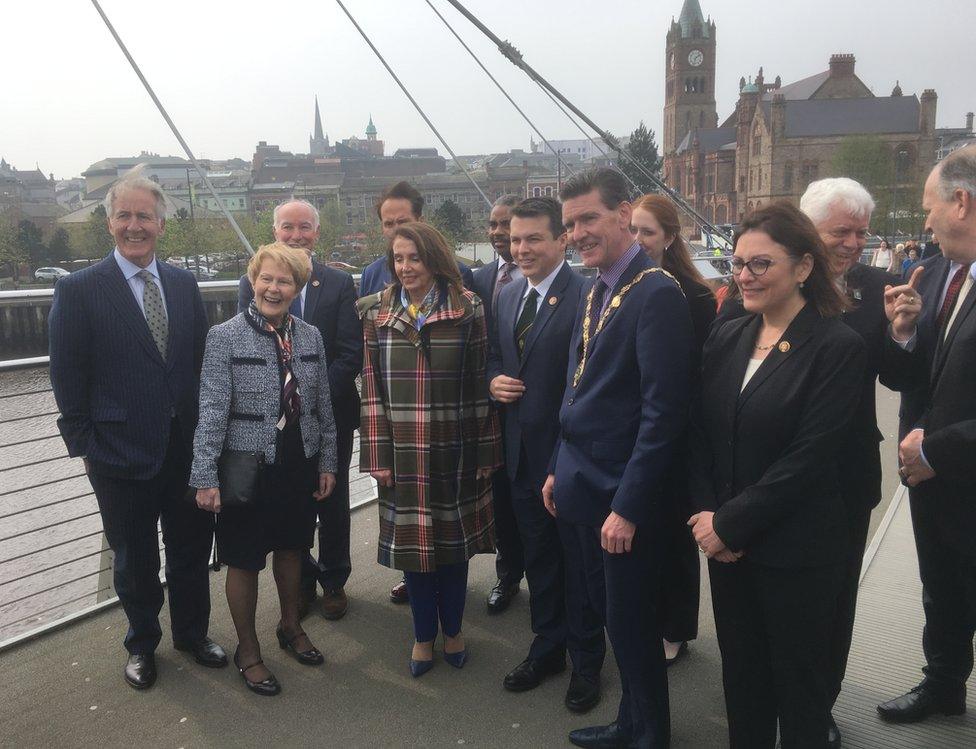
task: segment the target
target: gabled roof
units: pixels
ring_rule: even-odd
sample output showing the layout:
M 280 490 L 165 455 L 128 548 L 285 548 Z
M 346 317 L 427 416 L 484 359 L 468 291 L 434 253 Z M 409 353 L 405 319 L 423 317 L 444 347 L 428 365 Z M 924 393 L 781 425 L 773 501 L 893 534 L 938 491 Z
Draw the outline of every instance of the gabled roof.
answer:
M 677 147 L 676 152 L 681 153 L 690 149 L 696 136 L 699 142 L 699 148 L 702 153 L 710 153 L 720 150 L 729 143 L 735 143 L 737 135 L 735 126 L 707 129 L 691 129 Z
M 787 138 L 802 137 L 898 133 L 918 133 L 920 104 L 916 95 L 911 96 L 840 99 L 789 100 L 785 102 L 785 134 Z M 767 122 L 771 121 L 770 115 L 772 103 L 764 101 L 762 105 Z
M 788 100 L 795 100 L 810 99 L 813 95 L 830 77 L 830 71 L 828 70 L 809 77 L 781 87 L 768 92 L 763 96 L 764 101 L 771 101 L 774 95 L 782 95 Z

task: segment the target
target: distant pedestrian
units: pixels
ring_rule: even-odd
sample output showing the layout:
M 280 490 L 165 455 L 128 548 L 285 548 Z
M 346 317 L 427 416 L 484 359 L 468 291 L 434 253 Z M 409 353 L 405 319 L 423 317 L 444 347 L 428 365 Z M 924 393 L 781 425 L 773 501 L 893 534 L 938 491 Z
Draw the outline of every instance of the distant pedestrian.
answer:
M 891 264 L 892 258 L 892 251 L 887 240 L 882 239 L 880 245 L 874 252 L 872 258 L 871 265 L 882 269 L 887 270 Z

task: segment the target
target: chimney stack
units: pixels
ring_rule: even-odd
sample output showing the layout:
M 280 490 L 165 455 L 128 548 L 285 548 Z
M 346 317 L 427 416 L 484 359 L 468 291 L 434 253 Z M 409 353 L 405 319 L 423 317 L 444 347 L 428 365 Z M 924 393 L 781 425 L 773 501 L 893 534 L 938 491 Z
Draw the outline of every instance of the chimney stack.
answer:
M 856 61 L 854 54 L 835 54 L 830 57 L 829 68 L 831 77 L 849 77 L 854 75 Z

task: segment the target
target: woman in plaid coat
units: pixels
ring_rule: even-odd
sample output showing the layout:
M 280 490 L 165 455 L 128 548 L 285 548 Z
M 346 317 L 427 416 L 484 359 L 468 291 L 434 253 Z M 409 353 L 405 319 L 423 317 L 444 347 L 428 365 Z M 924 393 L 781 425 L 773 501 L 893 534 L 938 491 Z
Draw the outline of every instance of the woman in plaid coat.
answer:
M 476 553 L 493 552 L 494 537 L 490 475 L 501 465 L 499 427 L 489 404 L 485 377 L 486 321 L 479 297 L 463 289 L 452 251 L 441 234 L 427 224 L 411 223 L 397 227 L 387 257 L 395 282 L 384 290 L 359 301 L 365 339 L 360 470 L 371 474 L 378 484 L 380 520 L 379 563 L 405 572 L 416 638 L 410 662 L 411 672 L 417 677 L 433 666 L 433 647 L 439 620 L 445 636 L 444 658 L 459 669 L 467 658 L 461 631 L 469 559 Z

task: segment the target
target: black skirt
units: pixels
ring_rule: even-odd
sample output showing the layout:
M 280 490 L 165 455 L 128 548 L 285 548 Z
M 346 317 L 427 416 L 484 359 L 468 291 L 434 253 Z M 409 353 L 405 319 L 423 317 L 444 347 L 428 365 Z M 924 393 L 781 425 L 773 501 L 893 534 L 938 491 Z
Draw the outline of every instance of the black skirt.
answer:
M 217 557 L 220 563 L 237 568 L 255 571 L 265 569 L 267 553 L 279 550 L 305 551 L 312 547 L 316 520 L 314 492 L 318 485 L 317 455 L 306 459 L 298 421 L 284 429 L 279 438 L 276 464 L 264 465 L 259 481 L 258 497 L 254 507 L 230 507 L 221 509 L 217 516 L 216 533 Z

